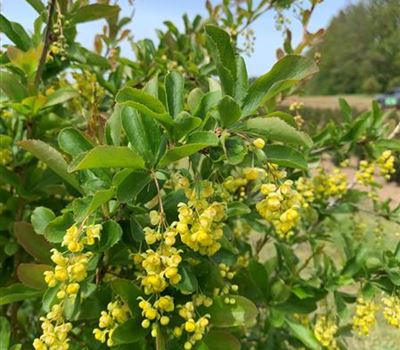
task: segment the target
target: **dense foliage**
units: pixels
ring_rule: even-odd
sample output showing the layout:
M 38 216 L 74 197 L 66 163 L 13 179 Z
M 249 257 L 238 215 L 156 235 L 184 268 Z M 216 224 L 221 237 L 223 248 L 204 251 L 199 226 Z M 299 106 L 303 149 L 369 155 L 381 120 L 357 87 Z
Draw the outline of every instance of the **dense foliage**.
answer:
M 348 93 L 376 93 L 400 86 L 400 9 L 398 0 L 370 0 L 366 1 L 360 1 L 350 5 L 333 18 L 327 30 L 323 41 L 312 50 L 310 54 L 314 55 L 317 51 L 321 56 L 320 71 L 309 85 L 309 93 L 321 95 Z
M 317 72 L 317 64 L 303 56 L 291 54 L 288 44 L 271 70 L 249 84 L 241 50 L 227 32 L 247 25 L 272 6 L 290 6 L 291 1 L 238 2 L 232 10 L 227 0 L 214 8 L 209 4 L 210 19 L 185 19 L 185 32 L 181 32 L 169 21 L 158 46 L 148 40 L 133 43 L 137 61 L 121 58 L 119 44 L 130 33 L 125 29 L 130 17 L 123 17 L 118 7 L 103 0 L 91 5 L 86 1 L 51 0 L 47 8 L 40 0 L 27 1 L 39 12 L 31 37 L 22 26 L 1 16 L 0 29 L 12 42 L 1 55 L 0 182 L 1 280 L 0 295 L 0 342 L 4 348 L 47 350 L 78 349 L 197 349 L 201 350 L 238 349 L 345 349 L 349 337 L 371 333 L 379 310 L 389 325 L 400 328 L 400 245 L 396 236 L 384 237 L 384 226 L 400 224 L 400 206 L 378 197 L 380 184 L 393 175 L 396 152 L 400 151 L 400 142 L 395 137 L 398 129 L 374 103 L 371 111 L 356 116 L 344 100 L 340 101 L 344 120 L 339 126 L 332 120 L 310 136 L 300 129 L 304 120 L 296 113 L 280 112 L 276 101 L 297 90 L 299 84 Z M 77 23 L 106 18 L 104 32 L 96 37 L 96 53 L 85 49 L 75 41 Z M 359 221 L 365 211 L 375 220 L 373 243 L 370 230 Z M 334 233 L 342 214 L 353 221 L 345 232 Z M 343 170 L 357 153 L 355 178 L 349 178 Z M 329 156 L 340 166 L 326 167 L 322 158 Z

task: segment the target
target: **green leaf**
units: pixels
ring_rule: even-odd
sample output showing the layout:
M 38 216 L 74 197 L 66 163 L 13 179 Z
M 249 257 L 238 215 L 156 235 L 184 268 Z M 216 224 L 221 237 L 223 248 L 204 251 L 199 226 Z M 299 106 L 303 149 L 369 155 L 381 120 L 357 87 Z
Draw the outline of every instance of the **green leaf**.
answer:
M 31 222 L 33 226 L 34 230 L 37 234 L 43 235 L 46 227 L 49 223 L 51 221 L 56 217 L 53 211 L 52 210 L 45 207 L 39 206 L 41 207 L 36 207 L 32 213 L 31 218 Z
M 125 106 L 121 112 L 122 124 L 131 145 L 138 155 L 140 155 L 151 168 L 156 163 L 158 155 L 160 151 L 161 143 L 161 133 L 158 125 L 152 118 L 140 113 L 132 107 Z
M 1 350 L 7 350 L 9 347 L 11 335 L 11 330 L 10 325 L 8 321 L 5 317 L 1 316 L 0 317 L 0 346 Z
M 174 121 L 171 117 L 166 111 L 163 104 L 157 99 L 153 96 L 145 91 L 129 87 L 125 87 L 119 91 L 116 97 L 116 101 L 121 104 L 133 107 L 145 115 L 156 120 L 161 124 L 167 129 L 174 125 Z
M 103 223 L 103 226 L 100 239 L 99 246 L 100 251 L 104 251 L 110 248 L 116 244 L 117 243 L 118 243 L 122 236 L 122 229 L 120 225 L 116 222 L 114 220 L 110 220 Z
M 225 139 L 224 148 L 226 157 L 229 164 L 236 165 L 242 162 L 247 154 L 248 150 L 244 142 L 240 137 L 236 136 L 230 137 L 229 135 L 229 137 Z
M 130 280 L 119 278 L 117 278 L 111 281 L 111 287 L 114 293 L 122 298 L 122 300 L 128 304 L 131 311 L 133 315 L 137 314 L 139 313 L 138 298 L 142 296 L 143 294 L 140 288 Z
M 210 146 L 218 146 L 219 142 L 219 138 L 217 137 L 215 133 L 208 131 L 199 131 L 193 133 L 189 135 L 188 140 L 189 143 L 194 143 L 207 144 Z
M 142 327 L 137 317 L 128 320 L 116 327 L 112 335 L 113 345 L 129 344 L 137 342 L 142 339 L 148 334 L 149 330 Z
M 182 277 L 181 281 L 177 284 L 175 286 L 182 294 L 186 295 L 194 293 L 198 288 L 198 283 L 197 279 L 190 266 L 186 264 L 184 265 L 182 264 L 179 268 L 179 273 Z
M 235 300 L 235 304 L 226 304 L 223 300 L 227 297 L 216 297 L 212 306 L 208 308 L 208 312 L 211 316 L 213 326 L 222 328 L 239 327 L 250 327 L 254 326 L 257 320 L 258 311 L 256 306 L 248 299 L 242 296 L 234 295 L 228 295 L 227 298 Z
M 233 96 L 235 87 L 236 77 L 236 61 L 234 49 L 231 43 L 230 37 L 228 33 L 218 27 L 211 25 L 207 25 L 205 28 L 207 34 L 212 44 L 213 48 L 211 52 L 214 58 L 215 62 L 217 66 L 217 71 L 220 78 L 221 83 L 224 93 L 228 95 Z
M 207 114 L 210 110 L 216 106 L 221 98 L 221 92 L 217 91 L 212 91 L 214 92 L 209 92 L 203 95 L 196 109 L 193 114 L 196 117 L 198 117 L 204 120 Z
M 191 90 L 187 98 L 187 104 L 190 112 L 194 114 L 194 113 L 198 107 L 202 98 L 204 95 L 203 91 L 199 88 L 194 88 L 196 89 Z
M 175 140 L 178 141 L 182 138 L 201 125 L 202 121 L 200 118 L 195 117 L 191 116 L 188 112 L 183 111 L 177 115 L 175 119 L 176 126 L 172 129 L 173 135 Z
M 43 48 L 42 43 L 39 46 L 33 47 L 26 51 L 23 50 L 16 47 L 10 46 L 7 49 L 7 55 L 11 63 L 26 73 L 26 74 L 29 79 L 32 78 L 37 69 Z M 41 95 L 42 100 L 46 100 L 46 98 Z M 39 96 L 36 96 L 36 100 L 39 99 Z
M 58 302 L 58 299 L 56 295 L 59 290 L 59 285 L 54 286 L 56 287 L 48 288 L 46 291 L 43 295 L 42 300 L 42 308 L 45 312 L 49 312 L 51 308 L 51 306 Z
M 19 146 L 27 151 L 31 152 L 34 156 L 46 164 L 52 170 L 63 179 L 72 186 L 79 191 L 81 191 L 79 183 L 74 175 L 69 173 L 67 170 L 68 165 L 60 153 L 55 149 L 48 145 L 42 141 L 38 140 L 24 140 L 17 142 Z
M 240 101 L 244 98 L 247 93 L 248 89 L 248 76 L 245 62 L 243 58 L 239 56 L 238 56 L 236 60 L 237 74 L 237 79 L 235 85 L 235 99 L 236 101 Z
M 220 100 L 217 107 L 218 108 L 219 116 L 220 119 L 223 127 L 226 128 L 230 127 L 232 125 L 237 121 L 238 121 L 241 115 L 241 111 L 240 107 L 233 98 L 229 96 L 226 96 Z
M 101 145 L 103 146 L 97 146 L 88 152 L 74 159 L 69 166 L 69 171 L 73 171 L 85 169 L 102 168 L 122 168 L 145 169 L 144 160 L 127 147 L 111 146 Z
M 351 122 L 353 116 L 352 115 L 352 109 L 351 107 L 344 98 L 339 98 L 339 104 L 343 117 L 344 121 L 348 123 Z
M 23 27 L 19 23 L 8 21 L 7 18 L 0 14 L 0 32 L 4 33 L 17 47 L 25 51 L 29 49 L 31 44 L 31 39 L 25 31 Z
M 164 167 L 178 160 L 183 158 L 194 154 L 203 149 L 207 147 L 216 146 L 219 141 L 216 135 L 212 133 L 206 132 L 200 132 L 195 134 L 194 134 L 190 141 L 196 140 L 195 142 L 186 144 L 182 146 L 178 146 L 168 150 L 161 160 L 160 159 L 159 167 Z
M 52 270 L 52 267 L 50 265 L 38 264 L 32 264 L 20 263 L 17 269 L 17 275 L 19 280 L 26 286 L 43 291 L 47 289 L 47 285 L 44 279 L 44 272 L 47 271 Z
M 275 141 L 280 141 L 285 143 L 304 146 L 311 147 L 312 145 L 312 141 L 308 135 L 302 132 L 297 130 L 282 120 L 276 117 L 265 118 L 263 117 L 257 117 L 259 118 L 254 118 L 247 121 L 246 125 L 249 131 L 257 135 L 260 135 L 268 139 Z
M 285 122 L 291 126 L 295 128 L 297 128 L 297 124 L 294 118 L 291 114 L 279 111 L 274 111 L 270 113 L 268 113 L 265 117 L 267 118 L 272 117 L 276 117 L 283 120 Z
M 79 131 L 71 127 L 68 127 L 61 130 L 58 136 L 58 143 L 60 148 L 66 153 L 74 157 L 78 156 L 81 153 L 86 152 L 93 148 L 92 143 Z
M 184 101 L 184 80 L 181 74 L 176 71 L 172 71 L 166 75 L 165 80 L 165 85 L 166 99 L 169 113 L 172 117 L 176 118 L 179 113 L 183 111 Z
M 65 231 L 74 224 L 74 219 L 72 213 L 68 212 L 62 215 L 57 217 L 50 222 L 46 227 L 44 231 L 44 235 L 47 240 L 52 243 L 61 243 L 65 234 Z
M 208 144 L 200 144 L 194 143 L 196 144 L 187 144 L 169 149 L 160 161 L 159 166 L 161 168 L 166 166 L 172 163 L 188 156 L 190 156 L 205 148 L 209 146 Z
M 267 162 L 274 163 L 281 166 L 293 168 L 298 168 L 303 170 L 307 170 L 308 165 L 306 160 L 301 153 L 294 149 L 288 146 L 280 145 L 267 145 L 265 149 L 265 153 L 267 157 Z
M 400 140 L 392 139 L 381 139 L 376 142 L 375 141 L 375 145 L 381 148 L 383 149 L 381 150 L 387 149 L 392 150 L 398 152 L 400 152 Z
M 40 14 L 46 9 L 45 5 L 39 0 L 27 0 L 28 3 Z
M 229 203 L 228 204 L 227 211 L 227 215 L 228 217 L 239 216 L 245 215 L 251 213 L 251 209 L 245 204 L 241 202 L 231 202 Z
M 0 287 L 0 305 L 4 305 L 20 301 L 37 298 L 43 294 L 42 292 L 32 288 L 27 287 L 20 283 L 16 283 L 11 285 L 7 287 Z
M 134 200 L 136 197 L 151 180 L 151 176 L 147 173 L 143 171 L 133 171 L 128 175 L 118 184 L 117 191 L 117 199 L 122 203 L 126 203 Z
M 276 63 L 268 73 L 256 79 L 250 87 L 248 93 L 244 99 L 242 107 L 242 116 L 246 116 L 255 112 L 259 106 L 278 94 L 282 91 L 296 84 L 301 80 L 317 72 L 318 69 L 315 63 L 309 59 L 301 56 L 291 55 L 287 55 Z
M 212 329 L 206 336 L 203 341 L 207 346 L 207 350 L 241 350 L 241 344 L 239 340 L 231 334 L 226 331 L 222 330 Z
M 107 18 L 117 16 L 120 10 L 119 6 L 102 4 L 91 4 L 86 6 L 81 7 L 70 17 L 71 23 L 75 24 L 87 22 L 97 20 L 103 18 Z
M 0 71 L 0 88 L 7 96 L 9 98 L 14 101 L 20 101 L 27 96 L 27 92 L 26 88 L 20 81 L 18 76 L 5 71 Z
M 44 237 L 39 235 L 35 233 L 31 224 L 24 222 L 15 222 L 14 227 L 14 233 L 16 238 L 18 242 L 25 250 L 27 252 L 40 262 L 51 263 L 50 254 L 51 256 L 50 250 L 52 247 L 46 240 Z
M 107 119 L 106 126 L 106 133 L 107 143 L 111 145 L 112 145 L 120 146 L 121 136 L 122 125 L 121 118 L 121 113 L 124 107 L 119 105 L 116 105 L 113 112 L 108 120 Z
M 47 101 L 44 106 L 44 107 L 48 107 L 52 106 L 66 102 L 75 97 L 79 96 L 78 91 L 74 89 L 71 87 L 65 87 L 57 90 L 51 94 L 47 97 Z
M 90 215 L 94 212 L 101 206 L 106 203 L 113 198 L 115 192 L 113 188 L 109 189 L 97 191 L 94 195 L 82 198 L 76 199 L 73 203 L 73 207 L 75 215 L 74 215 L 76 222 L 81 222 Z
M 292 320 L 286 319 L 286 323 L 294 336 L 310 349 L 314 350 L 318 350 L 322 349 L 318 341 L 315 337 L 311 329 L 307 327 L 296 321 Z

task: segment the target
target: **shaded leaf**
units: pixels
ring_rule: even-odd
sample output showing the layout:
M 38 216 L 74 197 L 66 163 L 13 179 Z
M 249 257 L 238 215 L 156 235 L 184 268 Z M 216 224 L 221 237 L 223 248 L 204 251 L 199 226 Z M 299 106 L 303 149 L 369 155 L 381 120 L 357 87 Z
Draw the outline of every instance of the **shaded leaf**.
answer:
M 38 140 L 24 140 L 18 142 L 18 145 L 24 149 L 32 153 L 35 157 L 39 159 L 44 163 L 48 165 L 51 170 L 52 170 L 72 186 L 79 191 L 81 190 L 79 183 L 74 175 L 69 173 L 67 170 L 68 165 L 60 153 L 55 149 L 48 145 L 42 141 Z
M 17 271 L 17 275 L 19 280 L 25 285 L 34 289 L 43 290 L 47 289 L 47 285 L 44 279 L 44 272 L 47 271 L 52 270 L 52 266 L 48 265 L 40 264 L 27 264 L 23 263 L 18 265 Z
M 235 304 L 226 304 L 224 301 L 225 297 L 216 297 L 212 306 L 208 308 L 208 312 L 211 316 L 212 322 L 215 327 L 219 327 L 223 328 L 230 327 L 253 327 L 257 320 L 258 311 L 256 306 L 248 299 L 244 297 L 236 295 L 230 295 L 229 298 L 235 300 Z
M 37 298 L 43 294 L 42 292 L 32 288 L 25 286 L 21 283 L 17 283 L 11 285 L 7 287 L 0 287 L 0 305 L 3 305 L 20 301 Z
M 39 235 L 35 233 L 31 224 L 24 222 L 15 222 L 14 227 L 14 233 L 19 244 L 31 255 L 36 259 L 41 262 L 47 263 L 51 263 L 50 254 L 51 256 L 50 250 L 52 247 L 46 240 L 44 237 Z
M 45 207 L 36 207 L 33 211 L 31 216 L 31 220 L 34 230 L 37 234 L 43 235 L 46 227 L 49 223 L 51 221 L 56 217 L 53 211 L 52 210 Z

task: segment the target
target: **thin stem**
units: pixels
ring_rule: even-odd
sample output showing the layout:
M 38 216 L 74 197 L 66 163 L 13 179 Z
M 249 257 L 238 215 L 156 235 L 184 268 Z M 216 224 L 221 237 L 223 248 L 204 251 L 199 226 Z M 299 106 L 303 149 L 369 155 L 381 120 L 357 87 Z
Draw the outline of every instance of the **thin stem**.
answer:
M 391 139 L 395 137 L 398 132 L 399 134 L 400 130 L 400 120 L 392 132 L 389 136 L 388 138 Z
M 162 200 L 161 193 L 161 189 L 159 183 L 157 179 L 156 173 L 153 170 L 152 174 L 156 187 L 157 191 L 157 195 L 160 211 L 161 217 L 161 221 L 165 226 L 165 214 Z
M 44 37 L 44 44 L 39 63 L 36 73 L 34 81 L 34 87 L 37 88 L 41 79 L 42 74 L 46 60 L 48 52 L 50 45 L 50 38 L 52 23 L 52 18 L 54 13 L 56 2 L 56 0 L 51 0 L 48 12 L 48 16 Z
M 165 338 L 162 330 L 159 324 L 157 327 L 156 344 L 156 350 L 165 350 L 166 348 Z

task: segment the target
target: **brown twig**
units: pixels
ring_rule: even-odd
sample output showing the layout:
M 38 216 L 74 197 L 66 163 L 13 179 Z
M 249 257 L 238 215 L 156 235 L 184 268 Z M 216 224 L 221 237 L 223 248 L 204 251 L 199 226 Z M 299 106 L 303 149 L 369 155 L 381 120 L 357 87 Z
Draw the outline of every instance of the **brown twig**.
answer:
M 51 0 L 48 12 L 48 16 L 47 21 L 44 37 L 44 44 L 39 63 L 36 73 L 34 81 L 34 87 L 37 88 L 41 79 L 42 74 L 46 60 L 51 40 L 51 36 L 52 18 L 54 13 L 56 2 L 58 0 Z

